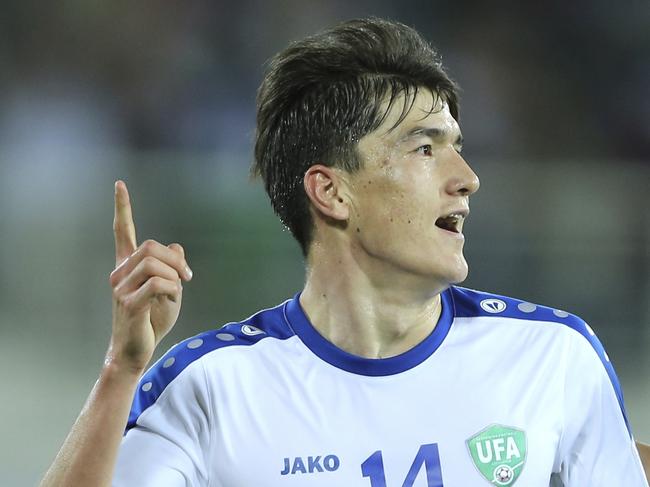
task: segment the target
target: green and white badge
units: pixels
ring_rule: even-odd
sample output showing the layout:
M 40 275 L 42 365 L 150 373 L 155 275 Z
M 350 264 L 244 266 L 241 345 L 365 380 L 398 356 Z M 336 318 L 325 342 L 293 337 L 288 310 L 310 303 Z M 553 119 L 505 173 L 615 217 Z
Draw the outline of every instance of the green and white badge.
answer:
M 506 426 L 494 424 L 481 431 L 466 441 L 472 460 L 479 471 L 487 481 L 497 486 L 512 486 L 520 476 L 526 461 L 526 435 L 524 431 Z

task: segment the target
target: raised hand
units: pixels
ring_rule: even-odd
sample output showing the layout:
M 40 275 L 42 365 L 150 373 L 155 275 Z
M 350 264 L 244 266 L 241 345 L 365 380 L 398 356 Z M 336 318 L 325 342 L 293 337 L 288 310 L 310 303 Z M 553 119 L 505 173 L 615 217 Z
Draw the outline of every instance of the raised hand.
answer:
M 116 266 L 109 279 L 113 292 L 113 318 L 111 342 L 106 360 L 136 372 L 143 371 L 152 357 L 155 347 L 171 329 L 177 320 L 180 311 L 182 295 L 182 280 L 189 281 L 192 277 L 192 272 L 187 264 L 182 246 L 176 243 L 165 246 L 154 240 L 147 240 L 138 247 L 127 186 L 123 181 L 116 181 L 115 186 L 115 212 L 113 225 L 115 240 Z

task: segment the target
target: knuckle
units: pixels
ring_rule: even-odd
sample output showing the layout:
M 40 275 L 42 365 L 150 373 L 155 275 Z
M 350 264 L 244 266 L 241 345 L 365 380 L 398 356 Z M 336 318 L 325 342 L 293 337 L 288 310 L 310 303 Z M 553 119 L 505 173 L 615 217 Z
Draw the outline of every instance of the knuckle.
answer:
M 113 288 L 117 283 L 117 281 L 118 279 L 116 271 L 114 270 L 115 271 L 111 272 L 108 278 L 109 282 L 109 283 Z
M 155 276 L 150 278 L 147 282 L 150 290 L 157 293 L 161 291 L 164 287 L 164 279 L 158 276 Z
M 171 265 L 174 267 L 178 266 L 179 264 L 183 262 L 184 258 L 180 253 L 176 251 L 172 248 L 168 254 L 170 266 Z
M 119 288 L 116 288 L 113 292 L 113 296 L 118 305 L 122 306 L 123 307 L 127 307 L 129 301 L 128 296 L 124 294 L 119 291 Z
M 113 270 L 110 274 L 109 277 L 109 281 L 112 287 L 116 286 L 119 282 L 123 273 L 122 270 L 123 270 L 122 266 L 119 266 Z
M 181 282 L 177 282 L 174 287 L 174 291 L 173 292 L 176 296 L 180 296 L 181 295 L 183 290 L 183 286 L 179 283 Z
M 142 243 L 141 248 L 147 253 L 151 253 L 156 248 L 157 244 L 156 240 L 151 239 L 147 239 Z
M 126 234 L 128 231 L 128 226 L 125 222 L 121 221 L 114 221 L 113 224 L 113 230 L 115 234 Z
M 120 302 L 120 305 L 125 309 L 129 310 L 133 308 L 134 306 L 134 299 L 131 297 L 127 296 L 123 296 Z
M 157 261 L 156 257 L 150 256 L 145 256 L 142 260 L 140 266 L 146 271 L 151 272 L 155 269 Z

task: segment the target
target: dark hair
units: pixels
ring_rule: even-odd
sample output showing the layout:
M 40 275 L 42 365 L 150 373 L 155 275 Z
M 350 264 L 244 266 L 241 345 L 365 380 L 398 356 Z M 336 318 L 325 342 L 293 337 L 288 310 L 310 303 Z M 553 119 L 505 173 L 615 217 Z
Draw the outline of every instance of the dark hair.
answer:
M 315 163 L 342 168 L 352 173 L 360 168 L 357 146 L 358 141 L 380 125 L 399 96 L 405 94 L 401 116 L 395 126 L 406 117 L 414 102 L 418 89 L 425 88 L 446 101 L 453 117 L 458 120 L 457 87 L 445 72 L 436 51 L 417 31 L 403 24 L 375 18 L 346 21 L 330 29 L 291 44 L 270 60 L 267 72 L 257 93 L 257 126 L 253 174 L 261 176 L 275 212 L 297 240 L 306 257 L 312 239 L 313 223 L 309 209 L 310 203 L 303 186 L 304 173 Z

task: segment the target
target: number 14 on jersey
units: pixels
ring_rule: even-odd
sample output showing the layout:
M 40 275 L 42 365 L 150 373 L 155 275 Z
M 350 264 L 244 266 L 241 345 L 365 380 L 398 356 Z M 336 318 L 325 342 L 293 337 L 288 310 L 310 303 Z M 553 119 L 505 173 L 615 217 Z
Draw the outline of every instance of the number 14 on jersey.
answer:
M 421 445 L 401 487 L 412 487 L 422 467 L 425 468 L 428 487 L 444 487 L 442 478 L 438 446 L 436 443 Z M 387 487 L 383 461 L 383 456 L 380 449 L 371 455 L 362 463 L 361 468 L 363 477 L 368 477 L 372 487 Z

